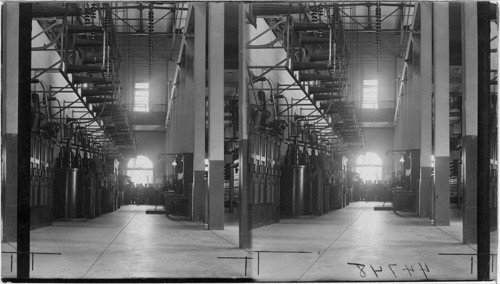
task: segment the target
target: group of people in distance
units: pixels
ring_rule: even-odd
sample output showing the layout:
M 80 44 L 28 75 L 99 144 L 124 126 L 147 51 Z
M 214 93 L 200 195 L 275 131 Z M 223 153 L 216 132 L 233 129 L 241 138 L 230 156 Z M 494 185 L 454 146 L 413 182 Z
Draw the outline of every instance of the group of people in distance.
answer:
M 391 192 L 389 184 L 387 182 L 379 181 L 367 181 L 359 180 L 354 183 L 353 188 L 353 201 L 391 201 Z

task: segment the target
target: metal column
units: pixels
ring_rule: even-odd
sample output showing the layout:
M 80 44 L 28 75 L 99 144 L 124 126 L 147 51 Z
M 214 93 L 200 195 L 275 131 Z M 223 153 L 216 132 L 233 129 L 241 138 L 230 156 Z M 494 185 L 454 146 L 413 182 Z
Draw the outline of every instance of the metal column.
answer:
M 249 40 L 249 33 L 248 29 L 249 24 L 246 17 L 248 6 L 247 4 L 239 3 L 239 16 L 238 20 L 239 28 L 239 88 L 238 94 L 239 104 L 239 173 L 240 199 L 240 213 L 239 236 L 239 248 L 251 248 L 251 243 L 250 216 L 249 207 L 250 200 L 249 193 L 248 180 L 249 176 L 248 161 L 248 91 L 247 58 L 247 50 L 246 45 Z
M 434 58 L 434 133 L 434 154 L 435 158 L 434 179 L 434 224 L 438 226 L 448 226 L 450 223 L 450 201 L 449 178 L 450 169 L 449 164 L 450 149 L 449 148 L 449 79 L 449 4 L 444 2 L 433 3 L 433 38 L 434 48 L 433 52 Z
M 204 219 L 205 207 L 205 189 L 206 185 L 205 178 L 205 159 L 206 155 L 205 142 L 206 125 L 205 124 L 206 102 L 206 7 L 207 3 L 196 3 L 193 8 L 195 13 L 194 34 L 194 98 L 193 102 L 194 106 L 193 110 L 194 114 L 194 145 L 193 168 L 193 174 L 192 211 L 193 220 L 200 219 Z
M 17 249 L 18 253 L 17 258 L 17 278 L 30 278 L 30 272 L 30 194 L 30 176 L 31 112 L 31 106 L 30 102 L 31 92 L 31 43 L 32 21 L 32 4 L 23 4 L 19 5 L 19 37 L 18 99 L 18 114 L 23 114 L 18 116 L 18 165 L 17 169 L 18 173 L 17 186 Z
M 490 139 L 489 135 L 490 131 L 490 33 L 490 2 L 477 2 L 477 8 L 478 20 L 478 106 L 478 141 L 477 145 L 478 149 L 477 162 L 477 219 L 478 257 L 477 273 L 479 281 L 483 281 L 490 280 L 489 270 L 490 264 L 490 195 Z
M 209 207 L 208 226 L 209 230 L 219 230 L 224 229 L 224 122 L 224 37 L 224 3 L 214 3 L 208 3 L 208 50 L 209 94 L 208 106 L 209 110 L 209 147 L 208 156 L 209 160 L 208 193 L 208 203 Z
M 473 2 L 465 2 L 461 4 L 462 12 L 462 63 L 463 69 L 462 84 L 463 88 L 462 97 L 462 127 L 463 131 L 462 162 L 463 174 L 464 196 L 463 219 L 463 243 L 477 243 L 477 130 L 478 122 L 477 118 L 478 104 L 478 64 L 477 3 Z
M 432 145 L 432 3 L 426 2 L 420 2 L 420 23 L 421 27 L 420 38 L 420 60 L 419 60 L 421 79 L 421 107 L 420 148 L 420 174 L 419 197 L 419 213 L 420 217 L 427 218 L 431 218 L 432 190 L 432 169 L 431 165 Z

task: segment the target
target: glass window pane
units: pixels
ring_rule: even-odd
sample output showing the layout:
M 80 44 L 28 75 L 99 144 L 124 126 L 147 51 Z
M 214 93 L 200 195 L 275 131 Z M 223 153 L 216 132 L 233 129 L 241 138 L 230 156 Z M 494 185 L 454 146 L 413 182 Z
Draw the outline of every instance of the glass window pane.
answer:
M 378 106 L 376 103 L 375 103 L 363 102 L 362 108 L 374 109 L 379 107 Z
M 134 106 L 134 111 L 145 111 L 146 107 L 147 106 L 143 106 L 137 105 L 138 106 Z
M 364 85 L 367 86 L 377 86 L 377 80 L 364 80 Z
M 377 99 L 377 94 L 371 93 L 365 93 L 364 96 L 364 101 L 376 101 Z
M 138 89 L 149 89 L 149 83 L 135 83 L 135 88 Z
M 134 105 L 133 110 L 135 111 L 148 112 L 149 110 L 149 90 L 145 89 L 136 89 L 134 93 Z M 149 87 L 149 83 L 136 83 L 135 86 L 137 88 L 147 88 Z
M 377 91 L 377 88 L 375 87 L 366 87 L 366 85 L 363 89 L 363 93 L 375 93 L 376 95 Z

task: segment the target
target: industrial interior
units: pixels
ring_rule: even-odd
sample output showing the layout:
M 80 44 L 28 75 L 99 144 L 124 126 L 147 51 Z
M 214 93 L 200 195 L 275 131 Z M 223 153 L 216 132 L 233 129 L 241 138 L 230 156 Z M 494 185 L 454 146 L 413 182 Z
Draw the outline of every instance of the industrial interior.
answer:
M 53 279 L 88 281 L 107 279 L 131 281 L 231 279 L 265 281 L 412 281 L 496 280 L 497 269 L 497 167 L 498 4 L 487 2 L 142 2 L 44 2 L 4 2 L 1 7 L 2 39 L 1 129 L 2 171 L 1 209 L 2 225 L 2 280 L 20 282 Z

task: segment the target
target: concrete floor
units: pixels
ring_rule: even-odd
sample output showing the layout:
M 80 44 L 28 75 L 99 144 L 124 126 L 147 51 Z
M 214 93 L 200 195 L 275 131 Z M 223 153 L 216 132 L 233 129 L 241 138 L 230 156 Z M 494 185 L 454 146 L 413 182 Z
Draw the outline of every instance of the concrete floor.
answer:
M 180 217 L 167 218 L 163 215 L 146 215 L 145 210 L 155 207 L 130 205 L 96 219 L 70 222 L 56 222 L 53 226 L 32 230 L 32 251 L 45 252 L 61 252 L 62 255 L 35 255 L 35 266 L 30 275 L 35 278 L 245 278 L 245 259 L 222 259 L 218 257 L 249 257 L 246 277 L 264 281 L 399 281 L 438 280 L 476 280 L 474 257 L 472 274 L 470 256 L 445 256 L 438 253 L 475 253 L 475 248 L 461 243 L 452 233 L 459 231 L 453 225 L 444 229 L 430 225 L 428 221 L 409 215 L 396 215 L 391 211 L 374 211 L 372 207 L 382 205 L 378 202 L 356 202 L 343 209 L 322 216 L 291 219 L 282 219 L 279 223 L 252 230 L 253 247 L 251 252 L 238 249 L 238 229 L 235 215 L 227 214 L 225 231 L 206 231 L 203 224 L 192 222 Z M 10 254 L 2 254 L 2 277 L 15 277 L 16 266 L 14 257 L 13 272 L 10 272 Z M 15 244 L 2 243 L 2 251 L 14 251 Z M 281 252 L 262 252 L 257 266 L 258 250 Z

